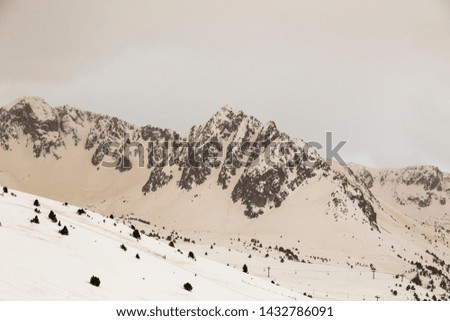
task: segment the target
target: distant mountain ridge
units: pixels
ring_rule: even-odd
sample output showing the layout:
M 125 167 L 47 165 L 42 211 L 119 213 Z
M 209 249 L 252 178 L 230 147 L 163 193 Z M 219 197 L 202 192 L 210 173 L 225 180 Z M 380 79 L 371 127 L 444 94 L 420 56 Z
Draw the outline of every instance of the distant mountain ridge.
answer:
M 439 209 L 444 212 L 447 211 L 446 206 L 450 197 L 450 175 L 441 171 L 438 167 L 432 166 L 412 166 L 404 168 L 394 169 L 372 169 L 359 165 L 351 165 L 350 167 L 358 179 L 365 184 L 367 188 L 373 191 L 384 191 L 391 194 L 394 203 L 401 208 L 406 208 L 411 207 L 417 209 L 424 209 L 433 208 L 434 210 Z

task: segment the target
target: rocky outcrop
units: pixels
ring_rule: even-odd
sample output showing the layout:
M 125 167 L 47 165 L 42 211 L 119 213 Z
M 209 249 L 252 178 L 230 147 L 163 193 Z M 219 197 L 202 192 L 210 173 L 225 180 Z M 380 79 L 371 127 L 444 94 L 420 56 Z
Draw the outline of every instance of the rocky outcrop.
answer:
M 414 166 L 396 169 L 376 170 L 371 170 L 359 165 L 352 165 L 351 170 L 359 180 L 362 182 L 370 189 L 376 184 L 382 189 L 386 189 L 393 194 L 395 202 L 402 206 L 411 205 L 417 208 L 426 208 L 435 204 L 443 206 L 446 204 L 446 198 L 450 196 L 450 181 L 446 175 L 437 167 L 433 166 Z

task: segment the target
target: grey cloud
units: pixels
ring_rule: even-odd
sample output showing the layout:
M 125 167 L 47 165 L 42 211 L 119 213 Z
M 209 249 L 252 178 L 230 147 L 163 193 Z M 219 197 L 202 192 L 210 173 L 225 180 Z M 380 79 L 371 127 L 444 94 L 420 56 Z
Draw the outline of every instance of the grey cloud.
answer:
M 362 1 L 358 0 L 244 1 L 151 1 L 144 0 L 120 1 L 2 0 L 0 7 L 0 105 L 24 95 L 42 96 L 53 105 L 70 104 L 95 111 L 115 115 L 138 124 L 149 123 L 186 132 L 192 124 L 203 122 L 222 105 L 232 104 L 265 121 L 275 120 L 281 129 L 293 136 L 310 140 L 324 140 L 326 131 L 333 131 L 338 138 L 349 141 L 342 151 L 347 161 L 368 162 L 375 166 L 402 166 L 412 163 L 434 163 L 443 166 L 450 163 L 450 156 L 443 146 L 448 130 L 444 120 L 449 117 L 450 88 L 450 9 L 446 1 L 399 0 Z

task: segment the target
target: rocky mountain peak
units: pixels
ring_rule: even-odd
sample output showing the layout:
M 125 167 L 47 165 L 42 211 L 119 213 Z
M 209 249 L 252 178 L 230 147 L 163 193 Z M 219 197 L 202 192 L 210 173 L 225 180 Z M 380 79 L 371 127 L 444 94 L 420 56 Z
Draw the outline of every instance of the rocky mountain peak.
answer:
M 21 136 L 26 140 L 26 144 L 31 146 L 36 157 L 51 153 L 56 149 L 64 144 L 59 135 L 59 122 L 57 112 L 41 98 L 37 97 L 25 97 L 11 103 L 0 110 L 1 121 L 0 126 L 1 133 L 0 142 L 0 146 L 5 150 L 9 150 L 11 146 L 12 141 L 18 142 Z
M 208 121 L 205 126 L 212 125 L 220 126 L 221 124 L 228 123 L 239 123 L 241 122 L 243 118 L 247 117 L 242 110 L 237 109 L 237 108 L 226 105 L 220 108 Z
M 407 185 L 418 185 L 422 186 L 426 190 L 441 189 L 441 185 L 443 178 L 443 174 L 438 167 L 432 166 L 411 166 L 413 167 L 408 167 L 403 170 L 401 177 L 402 182 Z
M 27 117 L 36 119 L 42 121 L 55 119 L 56 117 L 55 113 L 52 107 L 43 99 L 39 97 L 23 97 L 4 107 L 10 114 L 19 115 L 23 115 L 27 114 Z
M 9 114 L 20 118 L 21 117 L 28 119 L 33 119 L 41 121 L 53 120 L 56 118 L 56 114 L 53 109 L 43 98 L 37 97 L 29 96 L 31 97 L 24 97 L 15 101 L 10 104 L 5 106 L 4 108 Z
M 246 115 L 244 112 L 236 108 L 228 106 L 224 106 L 217 111 L 206 123 L 205 125 L 193 127 L 190 134 L 189 139 L 199 141 L 218 141 L 222 142 L 248 140 L 258 131 L 261 126 L 261 122 L 254 117 Z
M 25 97 L 0 110 L 0 143 L 4 150 L 14 150 L 9 146 L 15 143 L 19 144 L 25 139 L 27 146 L 31 146 L 35 157 L 52 155 L 57 159 L 65 156 L 62 150 L 69 148 L 80 148 L 91 152 L 90 164 L 100 169 L 104 157 L 108 155 L 119 160 L 115 168 L 122 172 L 130 170 L 136 165 L 136 155 L 121 154 L 133 142 L 141 142 L 148 155 L 148 163 L 149 177 L 142 189 L 143 194 L 151 193 L 163 188 L 177 176 L 176 186 L 181 190 L 188 192 L 204 184 L 220 186 L 233 202 L 241 205 L 247 218 L 255 218 L 278 207 L 300 187 L 322 180 L 335 183 L 338 192 L 330 196 L 330 213 L 339 216 L 339 205 L 354 203 L 358 205 L 353 209 L 362 215 L 371 225 L 376 226 L 376 213 L 377 209 L 365 187 L 352 180 L 346 180 L 345 175 L 338 177 L 319 154 L 315 155 L 313 164 L 303 148 L 304 142 L 300 140 L 291 140 L 287 134 L 280 132 L 275 123 L 271 121 L 263 125 L 258 119 L 230 106 L 224 106 L 209 119 L 204 125 L 194 126 L 187 137 L 180 137 L 176 132 L 150 126 L 138 127 L 117 118 L 93 113 L 67 106 L 53 108 L 40 98 L 34 97 Z M 167 143 L 173 142 L 178 148 L 171 149 L 167 159 L 160 163 L 150 162 L 162 151 L 158 148 Z M 162 143 L 159 147 L 146 143 L 150 140 Z M 111 154 L 110 142 L 115 142 L 116 147 Z

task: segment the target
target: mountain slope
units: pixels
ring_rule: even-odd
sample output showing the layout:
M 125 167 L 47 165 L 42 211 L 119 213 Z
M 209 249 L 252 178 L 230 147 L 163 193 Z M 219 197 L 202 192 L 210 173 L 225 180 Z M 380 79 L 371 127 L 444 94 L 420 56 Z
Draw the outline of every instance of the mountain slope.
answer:
M 304 244 L 300 253 L 293 248 L 263 245 L 259 240 L 245 236 L 230 238 L 227 246 L 218 245 L 223 242 L 220 235 L 209 235 L 216 241 L 210 246 L 198 241 L 208 235 L 202 234 L 187 238 L 174 231 L 170 231 L 131 216 L 114 219 L 59 202 L 28 194 L 10 190 L 0 196 L 0 241 L 7 246 L 1 248 L 0 253 L 3 263 L 0 268 L 0 299 L 5 300 L 246 300 L 304 300 L 309 298 L 323 300 L 382 300 L 449 299 L 439 282 L 449 282 L 445 274 L 421 274 L 420 278 L 424 283 L 423 288 L 410 280 L 415 276 L 415 269 L 396 274 L 380 271 L 376 271 L 376 279 L 371 278 L 373 273 L 363 262 L 353 261 L 355 248 L 350 247 L 343 253 L 329 253 L 329 257 L 305 256 Z M 429 267 L 434 266 L 427 258 L 437 259 L 428 251 L 422 265 Z M 100 286 L 96 287 L 88 283 L 93 275 L 100 279 Z M 347 256 L 350 260 L 344 265 L 339 265 L 339 256 Z M 182 286 L 188 282 L 193 286 L 193 291 L 186 291 Z M 240 272 L 244 263 L 248 266 L 250 275 Z M 133 237 L 135 229 L 140 227 L 140 240 Z M 427 288 L 427 279 L 434 280 L 434 289 Z M 65 226 L 68 230 L 68 235 L 58 234 Z M 48 214 L 51 210 L 56 216 L 53 223 Z M 390 242 L 395 242 L 396 235 L 388 238 Z M 191 250 L 194 254 L 194 259 L 188 257 Z M 40 206 L 32 205 L 37 199 Z M 174 243 L 174 248 L 168 245 L 170 241 Z M 276 242 L 286 244 L 285 239 Z M 270 278 L 266 277 L 270 266 Z M 35 224 L 36 216 L 40 224 Z M 268 251 L 264 256 L 261 250 Z
M 188 258 L 188 251 L 184 252 L 168 246 L 167 243 L 153 239 L 142 233 L 140 241 L 131 236 L 133 230 L 119 221 L 88 211 L 84 214 L 77 214 L 78 208 L 39 197 L 40 206 L 32 206 L 36 196 L 15 191 L 11 191 L 0 196 L 0 243 L 9 245 L 1 247 L 0 254 L 3 263 L 0 267 L 0 300 L 36 300 L 232 300 L 293 300 L 301 295 L 200 256 L 193 259 Z M 100 278 L 100 287 L 95 287 L 88 283 L 92 275 Z M 54 212 L 61 226 L 47 218 L 50 211 Z M 188 282 L 194 287 L 191 292 L 184 290 L 183 285 Z M 65 225 L 68 229 L 68 236 L 58 233 Z M 29 221 L 38 216 L 39 225 Z M 121 249 L 122 244 L 126 246 L 127 252 Z

